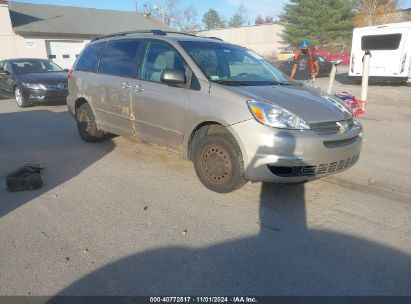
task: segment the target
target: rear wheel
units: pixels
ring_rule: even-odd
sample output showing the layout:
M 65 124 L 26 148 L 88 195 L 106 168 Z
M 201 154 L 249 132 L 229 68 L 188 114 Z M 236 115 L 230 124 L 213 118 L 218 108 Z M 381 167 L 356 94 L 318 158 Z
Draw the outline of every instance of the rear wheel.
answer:
M 84 141 L 89 142 L 93 142 L 100 141 L 104 139 L 104 132 L 98 129 L 96 124 L 94 115 L 89 104 L 84 102 L 76 111 L 76 117 L 78 130 L 81 137 Z
M 205 187 L 213 191 L 221 193 L 227 193 L 242 187 L 247 181 L 244 176 L 244 166 L 241 151 L 236 141 L 232 135 L 228 133 L 216 133 L 204 137 L 198 144 L 195 150 L 194 157 L 194 165 L 196 173 L 198 177 Z
M 27 100 L 24 96 L 22 90 L 19 86 L 16 86 L 14 90 L 14 96 L 17 104 L 20 108 L 24 108 L 29 106 L 29 104 Z

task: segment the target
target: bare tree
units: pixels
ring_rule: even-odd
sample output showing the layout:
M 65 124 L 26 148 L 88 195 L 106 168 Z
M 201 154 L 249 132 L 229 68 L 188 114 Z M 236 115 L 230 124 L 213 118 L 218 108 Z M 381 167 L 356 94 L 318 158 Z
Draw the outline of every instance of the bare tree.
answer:
M 189 6 L 184 8 L 183 12 L 177 17 L 176 23 L 179 28 L 180 31 L 185 32 L 192 32 L 200 29 L 200 25 L 197 22 L 198 13 L 194 6 Z
M 179 6 L 179 0 L 166 0 L 165 9 L 165 23 L 167 26 L 174 27 L 177 23 L 177 21 L 180 17 Z
M 358 13 L 354 18 L 354 26 L 358 27 L 365 26 L 369 26 L 382 24 L 399 21 L 399 17 L 396 11 L 398 6 L 397 0 L 357 0 L 357 9 Z

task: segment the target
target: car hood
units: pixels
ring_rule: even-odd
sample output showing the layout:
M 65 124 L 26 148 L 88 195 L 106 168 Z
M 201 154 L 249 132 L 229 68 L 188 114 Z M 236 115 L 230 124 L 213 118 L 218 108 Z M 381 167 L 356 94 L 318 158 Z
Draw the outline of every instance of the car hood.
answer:
M 295 114 L 309 123 L 331 121 L 338 121 L 346 119 L 352 115 L 347 109 L 338 102 L 336 98 L 324 92 L 314 89 L 291 85 L 276 85 L 274 86 L 255 86 L 233 87 L 225 86 L 230 90 L 244 96 L 248 99 L 262 101 L 277 105 Z
M 36 83 L 41 83 L 50 84 L 62 82 L 66 83 L 67 81 L 67 72 L 51 72 L 49 73 L 31 73 L 19 75 L 18 78 L 19 81 L 24 81 Z

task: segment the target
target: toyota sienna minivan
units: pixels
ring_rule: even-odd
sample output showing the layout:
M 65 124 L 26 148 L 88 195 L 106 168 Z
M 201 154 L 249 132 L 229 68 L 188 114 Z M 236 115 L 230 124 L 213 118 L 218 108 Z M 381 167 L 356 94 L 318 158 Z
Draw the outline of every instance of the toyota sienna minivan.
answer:
M 349 108 L 339 99 L 318 90 L 308 88 L 294 82 L 256 53 L 246 48 L 211 38 L 204 38 L 183 34 L 151 30 L 115 34 L 98 38 L 88 44 L 79 57 L 68 76 L 69 95 L 67 101 L 69 109 L 76 119 L 80 136 L 86 141 L 91 142 L 104 140 L 114 134 L 166 146 L 193 161 L 197 177 L 208 189 L 223 193 L 237 189 L 249 181 L 258 181 L 278 183 L 300 183 L 336 173 L 353 166 L 359 158 L 362 142 L 362 127 Z

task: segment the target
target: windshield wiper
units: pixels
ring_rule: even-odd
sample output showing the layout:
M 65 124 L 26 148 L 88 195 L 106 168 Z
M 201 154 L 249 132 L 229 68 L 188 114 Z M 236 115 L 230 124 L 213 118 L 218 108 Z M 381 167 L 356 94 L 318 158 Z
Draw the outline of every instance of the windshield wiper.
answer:
M 276 82 L 270 82 L 270 85 L 292 85 L 290 83 L 286 82 L 274 81 Z
M 225 85 L 234 86 L 244 86 L 247 85 L 241 82 L 225 80 L 215 80 L 214 82 Z

